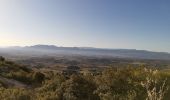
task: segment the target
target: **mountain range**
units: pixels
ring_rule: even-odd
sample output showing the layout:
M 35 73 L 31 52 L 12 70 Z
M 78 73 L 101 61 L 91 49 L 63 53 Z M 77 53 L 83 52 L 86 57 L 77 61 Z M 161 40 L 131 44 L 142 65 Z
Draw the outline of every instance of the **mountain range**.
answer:
M 109 57 L 126 58 L 144 59 L 155 59 L 166 60 L 170 60 L 170 54 L 165 52 L 154 52 L 145 50 L 127 49 L 107 49 L 101 48 L 83 47 L 60 47 L 53 45 L 35 45 L 31 46 L 27 46 L 23 47 L 16 46 L 14 47 L 0 48 L 0 55 L 5 56 L 30 56 L 28 57 L 37 56 L 50 56 L 67 55 L 76 55 L 87 56 L 104 57 Z

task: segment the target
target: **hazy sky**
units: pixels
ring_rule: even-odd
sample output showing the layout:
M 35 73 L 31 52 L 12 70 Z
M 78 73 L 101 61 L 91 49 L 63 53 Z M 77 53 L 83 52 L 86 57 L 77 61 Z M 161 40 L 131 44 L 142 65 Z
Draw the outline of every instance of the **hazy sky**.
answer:
M 142 49 L 148 50 L 159 51 L 163 51 L 170 52 L 170 0 L 0 0 L 0 46 L 14 46 L 19 45 L 19 46 L 39 44 L 49 44 L 61 46 L 74 46 L 91 47 L 114 48 Z

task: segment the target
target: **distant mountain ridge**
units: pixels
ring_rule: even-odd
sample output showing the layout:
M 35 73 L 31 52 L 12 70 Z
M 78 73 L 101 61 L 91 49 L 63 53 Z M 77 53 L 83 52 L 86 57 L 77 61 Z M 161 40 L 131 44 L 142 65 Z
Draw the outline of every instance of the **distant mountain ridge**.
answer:
M 84 47 L 60 47 L 53 45 L 43 45 L 39 44 L 39 45 L 28 46 L 22 47 L 16 47 L 18 46 L 6 48 L 2 49 L 1 47 L 0 51 L 0 55 L 1 53 L 5 53 L 9 55 L 12 54 L 19 55 L 23 55 L 27 56 L 27 55 L 31 56 L 32 55 L 36 56 L 47 55 L 51 56 L 64 55 L 74 55 L 91 56 L 109 57 L 127 58 L 145 59 L 155 59 L 170 60 L 170 54 L 165 52 L 154 52 L 145 50 L 127 49 L 106 49 L 102 48 Z
M 34 48 L 37 49 L 35 48 L 40 49 L 57 49 L 58 47 L 54 45 L 35 45 L 31 46 L 27 46 L 24 48 Z
M 60 45 L 60 47 L 53 45 L 46 45 L 38 44 L 40 45 L 27 46 L 25 47 L 32 48 L 47 49 L 57 49 L 62 48 L 75 49 L 96 49 L 92 47 L 61 47 Z

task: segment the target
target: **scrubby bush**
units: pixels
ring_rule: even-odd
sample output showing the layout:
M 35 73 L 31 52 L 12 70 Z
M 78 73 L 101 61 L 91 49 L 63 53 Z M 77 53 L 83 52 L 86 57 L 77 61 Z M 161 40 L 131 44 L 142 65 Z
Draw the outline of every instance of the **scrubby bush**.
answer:
M 6 87 L 2 84 L 0 87 L 0 99 L 5 100 L 169 100 L 169 96 L 170 92 L 168 89 L 170 82 L 170 72 L 163 70 L 156 70 L 151 68 L 147 68 L 143 66 L 139 67 L 133 67 L 129 66 L 127 67 L 115 67 L 107 68 L 100 73 L 96 74 L 87 73 L 85 74 L 79 74 L 81 73 L 70 75 L 66 75 L 61 73 L 57 73 L 49 72 L 44 73 L 19 67 L 13 69 L 5 73 L 4 77 L 9 79 L 13 79 L 23 83 L 29 85 L 26 89 Z M 11 68 L 10 64 L 4 67 Z M 1 77 L 0 80 L 1 82 Z
M 33 100 L 32 93 L 30 91 L 23 89 L 16 89 L 14 88 L 10 89 L 0 88 L 0 99 L 3 100 Z

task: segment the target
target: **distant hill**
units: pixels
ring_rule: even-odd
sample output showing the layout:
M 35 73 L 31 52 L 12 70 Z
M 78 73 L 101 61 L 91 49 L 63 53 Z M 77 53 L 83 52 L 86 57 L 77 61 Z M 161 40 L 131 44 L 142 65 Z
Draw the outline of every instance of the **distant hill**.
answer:
M 127 58 L 144 59 L 157 59 L 166 60 L 170 60 L 170 54 L 165 52 L 155 52 L 143 50 L 127 49 L 104 49 L 100 48 L 84 47 L 60 47 L 52 45 L 34 45 L 34 46 L 16 47 L 1 48 L 0 51 L 0 55 L 7 56 L 5 55 L 12 56 L 26 56 L 24 57 L 31 56 L 42 56 L 46 55 L 49 56 L 66 55 L 75 55 L 88 56 L 105 57 L 110 57 Z

